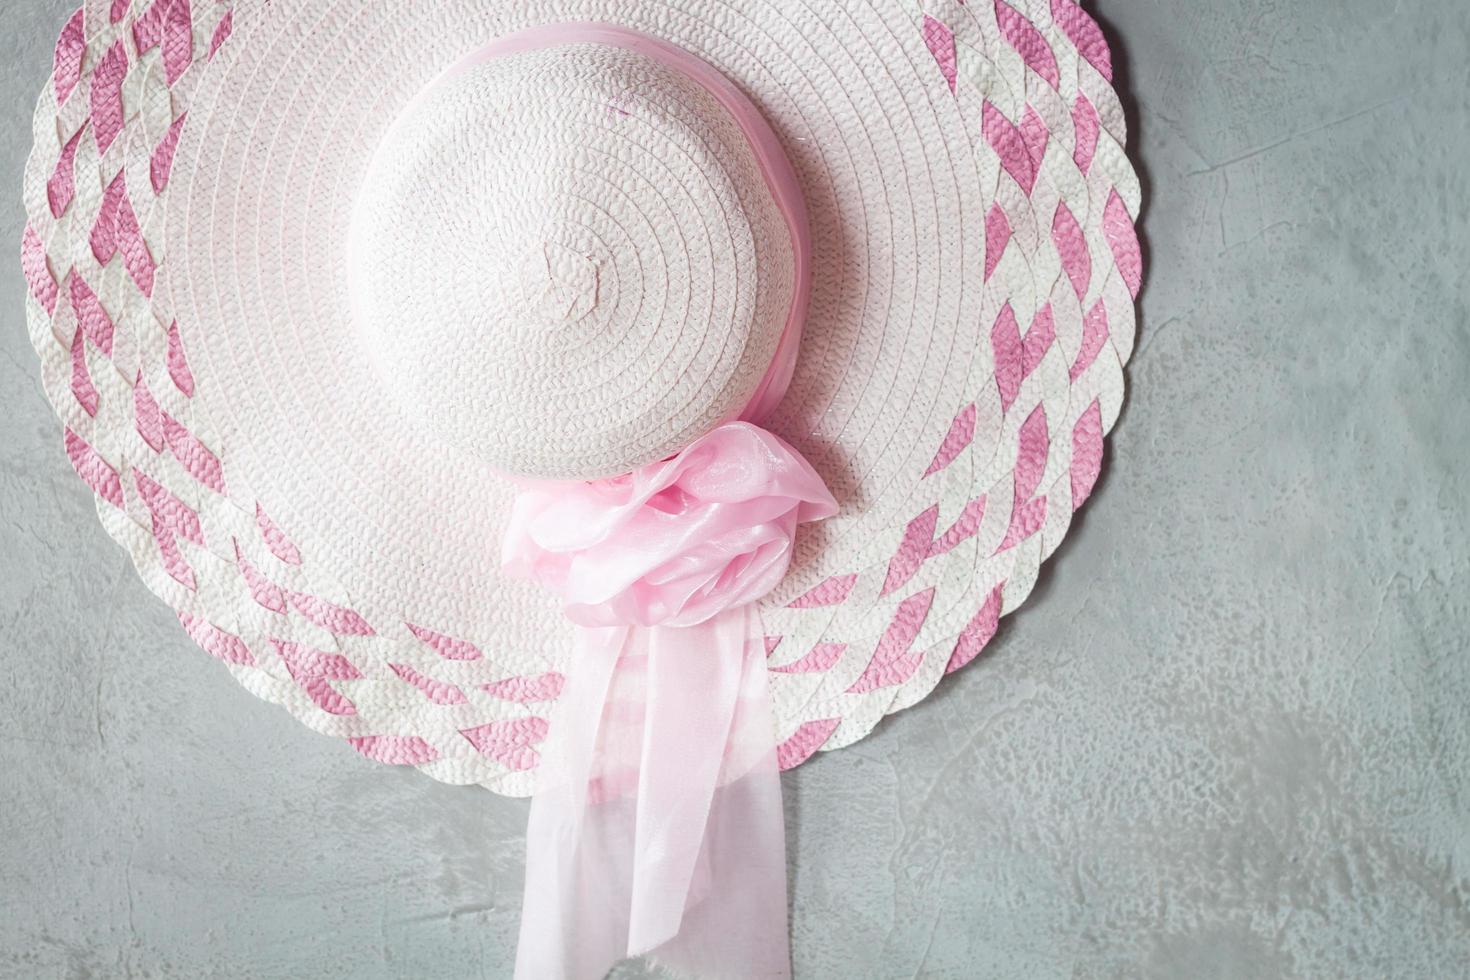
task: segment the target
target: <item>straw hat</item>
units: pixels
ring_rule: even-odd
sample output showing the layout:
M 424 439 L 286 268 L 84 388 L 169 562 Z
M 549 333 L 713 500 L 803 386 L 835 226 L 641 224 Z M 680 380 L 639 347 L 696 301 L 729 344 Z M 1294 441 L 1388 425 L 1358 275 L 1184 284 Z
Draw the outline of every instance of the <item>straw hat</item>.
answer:
M 1098 478 L 1105 434 L 1119 414 L 1142 266 L 1132 223 L 1140 204 L 1106 46 L 1095 23 L 1069 0 L 639 0 L 448 0 L 430 5 L 307 0 L 228 4 L 198 0 L 89 0 L 60 33 L 53 76 L 40 95 L 25 186 L 29 325 L 72 464 L 97 495 L 99 518 L 193 638 L 251 691 L 371 758 L 509 794 L 527 794 L 572 644 L 555 598 L 501 570 L 498 550 L 512 497 L 525 480 L 600 478 L 666 457 L 760 397 L 781 344 L 800 330 L 794 373 L 764 423 L 813 465 L 841 506 L 837 516 L 803 528 L 787 575 L 759 604 L 782 767 L 852 742 L 973 658 L 1029 590 Z M 542 25 L 610 22 L 643 33 L 715 70 L 704 79 L 646 45 L 535 40 Z M 762 156 L 764 125 L 785 157 Z

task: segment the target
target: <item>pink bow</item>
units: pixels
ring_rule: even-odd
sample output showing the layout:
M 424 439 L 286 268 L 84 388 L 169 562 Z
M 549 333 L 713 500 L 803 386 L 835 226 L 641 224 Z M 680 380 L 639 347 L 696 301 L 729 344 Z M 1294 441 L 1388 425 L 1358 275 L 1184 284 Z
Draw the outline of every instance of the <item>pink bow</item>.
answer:
M 836 514 L 837 504 L 809 463 L 780 438 L 746 422 L 730 422 L 699 439 L 677 455 L 624 476 L 592 482 L 533 486 L 518 495 L 502 549 L 505 569 L 536 580 L 559 596 L 578 633 L 576 650 L 545 751 L 528 829 L 527 875 L 517 967 L 519 978 L 601 978 L 620 957 L 650 953 L 669 966 L 702 976 L 789 977 L 783 816 L 762 638 L 751 603 L 768 593 L 787 572 L 797 525 Z
M 671 458 L 618 477 L 589 482 L 541 486 L 518 494 L 503 545 L 502 564 L 509 573 L 531 578 L 562 598 L 566 617 L 580 626 L 694 626 L 721 612 L 760 599 L 780 581 L 789 565 L 796 525 L 834 515 L 837 505 L 812 467 L 783 440 L 747 422 L 732 422 L 717 428 Z

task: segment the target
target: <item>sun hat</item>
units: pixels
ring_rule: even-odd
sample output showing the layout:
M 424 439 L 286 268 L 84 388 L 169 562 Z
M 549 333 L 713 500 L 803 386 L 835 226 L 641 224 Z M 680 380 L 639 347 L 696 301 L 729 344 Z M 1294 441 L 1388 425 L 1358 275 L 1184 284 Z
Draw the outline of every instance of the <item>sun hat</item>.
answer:
M 616 954 L 645 952 L 699 974 L 782 975 L 786 967 L 784 856 L 777 771 L 856 740 L 972 659 L 1026 594 L 1100 476 L 1104 435 L 1118 417 L 1143 265 L 1133 223 L 1140 205 L 1107 47 L 1095 22 L 1069 0 L 910 3 L 905 0 L 550 0 L 382 5 L 361 0 L 93 0 L 66 22 L 37 108 L 22 250 L 31 334 L 72 465 L 97 495 L 99 518 L 189 633 L 248 689 L 370 758 L 516 796 L 534 792 L 519 973 L 599 976 Z

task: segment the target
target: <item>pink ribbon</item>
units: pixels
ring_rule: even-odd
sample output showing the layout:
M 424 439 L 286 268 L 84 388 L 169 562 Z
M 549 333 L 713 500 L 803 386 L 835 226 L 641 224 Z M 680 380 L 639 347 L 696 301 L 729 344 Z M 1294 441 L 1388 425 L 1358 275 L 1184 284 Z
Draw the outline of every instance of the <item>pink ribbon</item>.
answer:
M 534 579 L 563 599 L 563 611 L 572 622 L 585 627 L 629 625 L 683 627 L 702 623 L 721 611 L 760 599 L 778 583 L 788 568 L 796 525 L 835 514 L 835 502 L 811 466 L 783 440 L 750 423 L 732 421 L 696 440 L 675 456 L 621 476 L 587 482 L 540 484 L 517 495 L 503 545 L 502 565 L 509 573 Z
M 648 954 L 674 969 L 702 976 L 789 977 L 783 814 L 763 641 L 751 605 L 779 582 L 790 563 L 797 524 L 832 516 L 837 505 L 812 467 L 780 438 L 744 421 L 722 425 L 669 459 L 607 481 L 533 486 L 517 496 L 502 559 L 507 571 L 532 578 L 558 594 L 579 636 L 544 754 L 528 827 L 526 883 L 516 973 L 519 980 L 600 978 L 623 957 Z
M 502 552 L 505 568 L 552 589 L 577 629 L 576 648 L 543 751 L 528 829 L 526 882 L 516 972 L 518 980 L 593 980 L 624 957 L 648 954 L 684 974 L 732 978 L 789 977 L 783 811 L 763 639 L 752 604 L 776 586 L 790 563 L 797 524 L 829 517 L 838 509 L 819 476 L 791 446 L 755 425 L 781 400 L 792 377 L 809 295 L 811 244 L 799 183 L 775 133 L 740 89 L 701 59 L 662 40 L 612 24 L 552 24 L 503 38 L 469 57 L 462 65 L 554 44 L 590 41 L 632 49 L 690 76 L 718 101 L 744 132 L 792 239 L 793 294 L 775 356 L 737 421 L 727 421 L 670 458 L 608 480 L 528 485 L 517 497 Z

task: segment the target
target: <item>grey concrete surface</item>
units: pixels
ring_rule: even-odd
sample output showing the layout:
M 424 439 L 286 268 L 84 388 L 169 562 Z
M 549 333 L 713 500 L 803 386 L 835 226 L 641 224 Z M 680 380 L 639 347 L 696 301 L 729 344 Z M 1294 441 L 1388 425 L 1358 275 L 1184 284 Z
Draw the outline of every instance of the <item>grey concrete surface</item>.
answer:
M 1470 974 L 1470 462 L 1470 11 L 1461 0 L 1217 0 L 1211 3 L 1097 0 L 1131 97 L 1134 153 L 1146 178 L 1149 271 L 1130 397 L 1100 490 L 1035 594 L 980 660 L 858 746 L 818 758 L 786 778 L 797 977 L 1240 978 L 1455 978 Z M 0 972 L 12 977 L 505 977 L 517 926 L 525 805 L 370 763 L 251 697 L 190 643 L 96 522 L 89 493 L 70 471 L 26 341 L 18 264 L 0 265 Z M 34 92 L 48 73 L 50 41 L 75 0 L 0 0 L 0 242 L 20 239 L 18 192 Z

